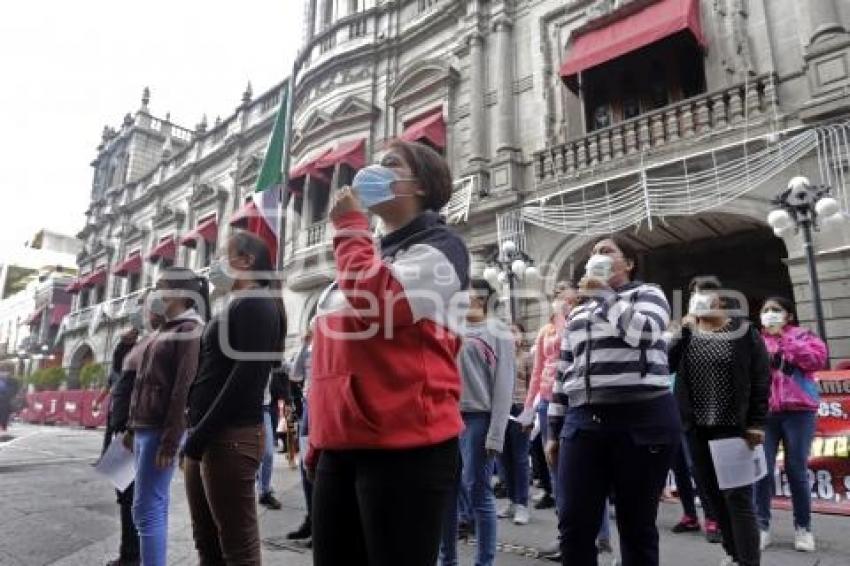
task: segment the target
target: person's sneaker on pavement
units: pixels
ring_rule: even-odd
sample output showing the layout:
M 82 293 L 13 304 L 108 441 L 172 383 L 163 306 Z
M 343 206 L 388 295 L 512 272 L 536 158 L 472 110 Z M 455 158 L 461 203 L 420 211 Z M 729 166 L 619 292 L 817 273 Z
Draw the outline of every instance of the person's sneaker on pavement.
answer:
M 529 524 L 530 520 L 530 513 L 528 507 L 524 505 L 515 505 L 514 510 L 513 523 L 516 525 L 525 525 Z
M 815 552 L 816 548 L 815 540 L 812 533 L 808 529 L 802 528 L 797 528 L 795 535 L 795 541 L 794 546 L 795 550 L 802 552 Z
M 311 525 L 311 520 L 309 516 L 304 518 L 304 520 L 297 530 L 291 532 L 286 535 L 287 540 L 301 540 L 310 539 L 312 534 Z
M 692 516 L 684 515 L 676 525 L 671 529 L 673 533 L 679 534 L 683 533 L 700 531 L 701 527 L 698 519 Z
M 551 495 L 547 493 L 534 505 L 534 509 L 541 510 L 553 508 L 555 505 L 555 500 Z
M 506 518 L 513 517 L 514 513 L 515 507 L 513 503 L 509 503 L 504 505 L 503 505 L 501 509 L 497 512 L 497 517 L 501 519 Z
M 613 548 L 611 544 L 610 539 L 604 538 L 599 538 L 597 541 L 597 548 L 599 553 L 613 553 Z
M 278 499 L 274 497 L 273 492 L 268 492 L 259 498 L 259 504 L 264 506 L 269 509 L 274 510 L 278 510 L 282 508 L 282 504 Z
M 538 551 L 538 558 L 553 561 L 560 561 L 562 556 L 561 552 L 561 548 L 560 541 L 555 541 L 554 543 L 548 546 L 543 548 Z
M 722 542 L 722 536 L 719 529 L 717 522 L 712 520 L 705 520 L 705 532 L 706 538 L 709 542 L 714 544 Z
M 470 522 L 458 522 L 458 539 L 463 540 L 467 539 L 474 535 L 474 524 Z
M 738 566 L 738 563 L 730 556 L 726 556 L 721 561 L 719 565 L 720 566 Z
M 771 535 L 769 530 L 760 530 L 760 550 L 764 551 L 766 549 L 770 546 L 771 542 Z

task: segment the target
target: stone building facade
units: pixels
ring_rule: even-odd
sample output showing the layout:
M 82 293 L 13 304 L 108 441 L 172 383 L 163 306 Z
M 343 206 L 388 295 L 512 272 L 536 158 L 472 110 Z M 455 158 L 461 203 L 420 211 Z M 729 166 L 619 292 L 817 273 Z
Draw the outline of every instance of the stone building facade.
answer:
M 750 0 L 306 0 L 304 42 L 296 85 L 290 177 L 294 196 L 288 205 L 282 248 L 290 349 L 307 326 L 321 292 L 334 276 L 327 214 L 334 191 L 351 180 L 357 168 L 375 159 L 390 140 L 398 137 L 430 143 L 448 158 L 457 182 L 459 213 L 452 218 L 466 239 L 478 272 L 504 239 L 513 239 L 532 257 L 546 275 L 539 290 L 549 291 L 556 280 L 574 277 L 592 240 L 606 233 L 620 233 L 642 252 L 642 278 L 661 284 L 674 301 L 690 276 L 717 273 L 756 304 L 768 294 L 793 294 L 804 323 L 814 320 L 809 281 L 799 235 L 775 236 L 765 222 L 772 200 L 795 174 L 831 185 L 847 217 L 850 95 L 850 4 L 842 1 Z M 81 236 L 87 244 L 79 265 L 83 274 L 127 260 L 134 250 L 149 255 L 167 235 L 189 231 L 214 212 L 220 238 L 228 217 L 240 206 L 270 130 L 275 90 L 254 101 L 249 93 L 234 115 L 207 132 L 203 124 L 190 131 L 149 115 L 147 98 L 117 133 L 108 129 L 98 155 L 89 221 Z M 815 235 L 832 356 L 850 358 L 850 230 L 847 221 L 831 223 Z M 70 314 L 64 338 L 104 356 L 108 323 L 98 322 L 95 306 Z M 95 298 L 120 302 L 135 288 L 151 282 L 156 266 L 145 260 L 139 281 L 109 274 Z M 202 244 L 193 249 L 179 246 L 173 260 L 195 268 L 204 267 Z M 535 322 L 542 314 L 540 301 L 520 300 L 519 315 Z M 66 347 L 66 366 L 73 367 L 75 347 Z

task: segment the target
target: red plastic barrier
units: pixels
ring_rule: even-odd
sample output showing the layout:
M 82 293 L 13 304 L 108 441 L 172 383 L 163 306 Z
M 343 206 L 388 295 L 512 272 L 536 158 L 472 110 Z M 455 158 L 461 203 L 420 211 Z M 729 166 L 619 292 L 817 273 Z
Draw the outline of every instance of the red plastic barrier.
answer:
M 83 409 L 82 404 L 83 397 L 86 392 L 81 390 L 70 390 L 64 392 L 63 398 L 64 410 L 64 419 L 63 417 L 64 424 L 73 425 L 80 425 L 82 422 Z
M 64 405 L 63 401 L 64 397 L 64 392 L 54 391 L 42 392 L 43 401 L 45 408 L 45 415 L 44 422 L 50 424 L 61 424 L 64 420 Z
M 809 477 L 812 488 L 812 507 L 815 512 L 850 515 L 850 371 L 826 371 L 816 374 L 821 396 L 815 439 L 812 444 L 809 466 Z M 786 474 L 781 469 L 781 449 L 777 459 L 779 470 L 774 478 L 777 496 L 774 502 L 777 507 L 790 509 L 790 491 Z
M 94 402 L 99 395 L 99 391 L 81 391 L 82 395 L 80 403 L 81 409 L 81 425 L 87 428 L 96 428 L 106 426 L 107 420 L 107 409 L 109 405 L 109 397 L 107 397 L 96 412 L 94 406 Z
M 45 409 L 42 393 L 32 393 L 26 395 L 27 404 L 22 414 L 22 418 L 25 422 L 33 424 L 43 424 L 46 410 Z

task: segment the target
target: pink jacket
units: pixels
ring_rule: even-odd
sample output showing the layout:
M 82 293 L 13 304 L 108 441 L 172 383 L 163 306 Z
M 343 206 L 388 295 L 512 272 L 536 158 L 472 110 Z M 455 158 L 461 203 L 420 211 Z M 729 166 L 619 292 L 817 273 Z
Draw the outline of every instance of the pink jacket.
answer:
M 808 379 L 814 379 L 813 373 L 825 368 L 827 360 L 827 350 L 823 341 L 817 336 L 807 329 L 796 326 L 786 325 L 783 330 L 781 335 L 772 335 L 762 331 L 762 336 L 769 354 L 772 356 L 779 351 L 785 361 L 799 368 Z M 776 378 L 780 375 L 782 370 L 778 368 L 771 368 L 772 383 L 776 384 Z
M 557 372 L 560 356 L 565 318 L 558 316 L 553 324 L 548 324 L 542 328 L 536 340 L 532 375 L 525 403 L 526 408 L 532 407 L 538 392 L 543 400 L 552 401 L 552 391 Z

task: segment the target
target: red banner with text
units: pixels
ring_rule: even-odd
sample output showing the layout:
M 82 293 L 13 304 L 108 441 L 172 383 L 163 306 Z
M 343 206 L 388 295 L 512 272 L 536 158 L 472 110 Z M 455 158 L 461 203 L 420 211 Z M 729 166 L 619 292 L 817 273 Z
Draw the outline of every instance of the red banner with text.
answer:
M 850 371 L 823 371 L 816 375 L 821 396 L 817 422 L 816 435 L 812 445 L 808 472 L 811 489 L 813 512 L 850 515 Z M 787 477 L 782 470 L 782 452 L 780 447 L 776 474 L 774 478 L 777 496 L 774 505 L 783 508 L 790 508 L 790 493 Z

